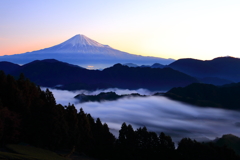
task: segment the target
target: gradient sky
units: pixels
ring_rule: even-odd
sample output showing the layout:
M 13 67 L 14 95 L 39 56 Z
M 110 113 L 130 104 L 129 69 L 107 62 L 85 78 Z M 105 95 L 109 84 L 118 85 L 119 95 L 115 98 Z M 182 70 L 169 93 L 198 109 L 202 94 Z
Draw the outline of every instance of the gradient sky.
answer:
M 182 58 L 193 58 L 206 60 L 221 56 L 229 56 L 240 57 L 240 23 L 239 19 L 240 13 L 240 0 L 67 0 L 0 0 L 0 55 L 5 55 L 21 53 L 47 48 L 60 43 L 68 39 L 77 34 L 82 34 L 100 43 L 109 45 L 116 49 L 130 53 L 147 56 L 152 56 L 177 59 Z

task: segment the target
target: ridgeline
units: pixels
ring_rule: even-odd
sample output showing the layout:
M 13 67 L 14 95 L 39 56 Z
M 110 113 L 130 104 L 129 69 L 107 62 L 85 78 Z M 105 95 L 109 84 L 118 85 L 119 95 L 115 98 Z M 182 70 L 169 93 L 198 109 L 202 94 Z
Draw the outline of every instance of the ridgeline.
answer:
M 175 159 L 186 160 L 191 159 L 200 160 L 204 159 L 219 160 L 238 160 L 240 157 L 230 148 L 217 146 L 212 143 L 210 144 L 200 143 L 188 138 L 183 138 L 179 143 L 177 149 L 175 147 L 171 137 L 161 133 L 158 136 L 156 133 L 148 131 L 146 127 L 139 128 L 134 131 L 130 124 L 123 123 L 117 140 L 110 132 L 107 124 L 103 124 L 98 117 L 95 121 L 91 115 L 86 113 L 81 108 L 78 112 L 74 105 L 63 106 L 56 103 L 54 96 L 49 90 L 43 91 L 36 85 L 25 78 L 22 73 L 16 81 L 11 75 L 6 75 L 1 70 L 0 75 L 0 147 L 3 148 L 8 144 L 15 144 L 24 143 L 32 146 L 54 151 L 65 149 L 72 150 L 72 152 L 84 153 L 84 154 L 97 159 L 131 160 L 156 159 Z M 0 159 L 4 154 L 6 152 L 0 152 Z M 32 155 L 33 158 L 38 155 Z M 14 159 L 19 159 L 15 157 Z

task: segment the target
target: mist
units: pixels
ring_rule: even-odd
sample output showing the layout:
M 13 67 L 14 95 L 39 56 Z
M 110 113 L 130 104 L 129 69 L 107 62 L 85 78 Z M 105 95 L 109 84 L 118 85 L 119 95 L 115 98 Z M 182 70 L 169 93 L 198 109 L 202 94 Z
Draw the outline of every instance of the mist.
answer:
M 118 137 L 118 131 L 121 127 L 122 123 L 125 122 L 132 125 L 134 129 L 141 127 L 146 126 L 149 131 L 153 131 L 158 133 L 163 132 L 171 136 L 176 143 L 182 138 L 187 137 L 201 141 L 212 140 L 225 134 L 233 134 L 240 137 L 240 112 L 231 110 L 211 108 L 212 107 L 199 107 L 172 100 L 162 96 L 135 97 L 129 98 L 123 98 L 116 101 L 93 102 L 79 103 L 73 97 L 80 93 L 94 95 L 104 91 L 113 91 L 119 94 L 125 94 L 136 93 L 148 95 L 152 95 L 153 93 L 145 89 L 133 90 L 123 90 L 114 88 L 116 89 L 100 90 L 92 92 L 83 90 L 79 91 L 67 91 L 52 89 L 50 89 L 54 95 L 56 102 L 66 106 L 68 103 L 74 104 L 77 110 L 81 108 L 87 113 L 90 113 L 95 119 L 99 117 L 101 121 L 107 123 L 112 132 Z
M 123 89 L 113 88 L 109 88 L 107 89 L 100 89 L 93 91 L 83 90 L 73 91 L 73 93 L 81 94 L 90 95 L 97 95 L 102 92 L 114 92 L 119 95 L 128 94 L 134 93 L 138 93 L 142 95 L 152 95 L 157 92 L 153 91 L 155 92 L 151 91 L 150 91 L 146 89 L 141 88 L 136 90 Z M 164 91 L 157 91 L 160 92 L 166 92 Z

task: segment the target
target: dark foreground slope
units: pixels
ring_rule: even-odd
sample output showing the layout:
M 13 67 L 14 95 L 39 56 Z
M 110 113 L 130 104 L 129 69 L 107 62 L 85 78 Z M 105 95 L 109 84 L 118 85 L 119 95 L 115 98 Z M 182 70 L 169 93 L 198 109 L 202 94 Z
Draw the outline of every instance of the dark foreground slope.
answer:
M 41 86 L 50 87 L 58 87 L 62 89 L 74 90 L 81 89 L 88 89 L 111 88 L 115 87 L 120 88 L 124 88 L 133 89 L 144 88 L 152 90 L 168 90 L 175 87 L 185 86 L 198 81 L 194 78 L 178 71 L 176 71 L 170 68 L 152 68 L 130 67 L 117 64 L 109 68 L 107 68 L 101 71 L 97 70 L 90 70 L 82 68 L 78 66 L 73 65 L 55 60 L 50 60 L 34 61 L 22 66 L 18 69 L 10 73 L 16 77 L 21 73 L 24 73 L 25 76 L 35 83 Z
M 207 84 L 196 83 L 192 84 L 182 88 L 183 87 L 174 88 L 168 91 L 165 95 L 166 96 L 174 99 L 193 104 L 201 106 L 205 106 L 229 109 L 240 110 L 240 84 L 234 84 L 220 87 L 208 84 Z
M 76 151 L 83 152 L 86 154 L 90 154 L 99 157 L 105 155 L 112 150 L 113 145 L 115 141 L 115 137 L 110 133 L 107 124 L 102 124 L 101 119 L 94 120 L 90 114 L 86 114 L 83 110 L 77 111 L 74 105 L 63 106 L 55 103 L 55 98 L 49 90 L 43 91 L 29 80 L 25 79 L 22 74 L 18 80 L 16 80 L 10 75 L 6 76 L 3 72 L 0 72 L 0 97 L 1 101 L 0 106 L 0 148 L 7 144 L 18 143 L 27 143 L 34 146 L 53 150 L 62 149 L 72 149 L 74 146 Z
M 107 124 L 102 124 L 101 119 L 94 120 L 90 114 L 86 114 L 83 110 L 77 111 L 74 105 L 63 106 L 56 103 L 53 95 L 49 90 L 43 91 L 21 75 L 17 81 L 10 75 L 6 76 L 3 72 L 0 72 L 0 97 L 1 101 L 0 106 L 0 148 L 8 144 L 18 143 L 27 144 L 36 147 L 26 147 L 22 147 L 21 153 L 26 156 L 21 156 L 11 153 L 6 153 L 6 150 L 0 151 L 0 158 L 7 159 L 47 159 L 43 150 L 39 152 L 33 148 L 38 147 L 48 149 L 54 151 L 62 149 L 80 153 L 99 159 L 126 160 L 142 160 L 149 159 L 156 160 L 160 159 L 167 160 L 172 159 L 187 160 L 193 159 L 200 160 L 204 159 L 209 160 L 239 160 L 240 158 L 235 154 L 233 150 L 225 147 L 220 147 L 210 144 L 203 144 L 187 138 L 181 139 L 176 150 L 171 137 L 161 133 L 158 136 L 156 133 L 148 131 L 146 127 L 139 128 L 134 131 L 130 124 L 123 123 L 119 132 L 119 136 L 117 140 L 110 132 Z M 40 158 L 38 155 L 39 154 L 45 158 Z M 26 155 L 26 152 L 32 155 Z
M 199 78 L 204 82 L 214 83 L 215 80 L 216 82 L 217 83 L 222 84 L 231 82 L 240 82 L 240 60 L 239 58 L 227 57 L 220 57 L 212 60 L 208 60 L 204 61 L 195 59 L 180 59 L 174 62 L 169 65 L 168 66 L 174 69 L 195 77 Z
M 236 136 L 231 134 L 226 134 L 228 135 L 224 135 L 220 138 L 215 139 L 214 142 L 216 145 L 221 146 L 226 146 L 230 148 L 234 149 L 235 152 L 239 155 L 240 155 L 240 138 Z M 239 126 L 240 124 L 235 124 Z

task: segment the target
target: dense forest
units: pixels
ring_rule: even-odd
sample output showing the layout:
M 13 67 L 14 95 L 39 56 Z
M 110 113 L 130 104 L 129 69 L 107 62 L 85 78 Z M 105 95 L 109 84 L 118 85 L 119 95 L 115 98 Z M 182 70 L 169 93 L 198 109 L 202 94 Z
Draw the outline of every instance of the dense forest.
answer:
M 217 86 L 209 84 L 198 83 L 194 83 L 185 87 L 181 87 L 173 88 L 170 90 L 165 94 L 164 95 L 173 99 L 178 100 L 192 104 L 202 106 L 209 106 L 219 108 L 231 109 L 236 110 L 240 110 L 240 98 L 239 100 L 240 94 L 240 83 L 234 83 L 226 85 L 221 86 Z
M 53 94 L 47 89 L 43 92 L 40 87 L 31 82 L 21 74 L 17 80 L 13 77 L 9 75 L 5 75 L 4 72 L 0 71 L 0 147 L 3 148 L 6 144 L 13 143 L 26 143 L 38 147 L 48 149 L 54 151 L 62 149 L 70 149 L 75 148 L 76 152 L 81 152 L 89 156 L 99 159 L 116 159 L 135 160 L 148 159 L 178 159 L 186 160 L 194 159 L 198 160 L 203 159 L 221 160 L 226 159 L 240 159 L 231 148 L 217 146 L 212 143 L 201 143 L 189 138 L 183 138 L 176 148 L 170 136 L 160 133 L 158 136 L 156 133 L 148 131 L 146 127 L 142 127 L 134 130 L 130 124 L 123 123 L 119 133 L 119 137 L 115 138 L 106 123 L 103 124 L 99 118 L 95 120 L 91 115 L 86 113 L 81 108 L 78 112 L 73 104 L 67 106 L 57 105 Z

